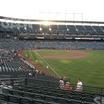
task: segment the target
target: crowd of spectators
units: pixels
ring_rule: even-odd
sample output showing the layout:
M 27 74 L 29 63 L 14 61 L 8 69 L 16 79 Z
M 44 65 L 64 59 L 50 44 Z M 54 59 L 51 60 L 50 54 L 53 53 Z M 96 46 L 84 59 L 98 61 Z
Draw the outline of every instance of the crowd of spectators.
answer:
M 0 94 L 4 93 L 5 89 L 13 89 L 14 84 L 12 83 L 14 82 L 10 82 L 10 84 L 6 84 L 6 82 L 5 81 L 1 81 L 0 86 Z
M 78 92 L 82 92 L 83 90 L 83 84 L 81 80 L 79 78 L 76 85 L 76 88 L 74 89 L 73 85 L 68 81 L 63 78 L 62 77 L 59 81 L 59 88 L 63 90 L 67 90 L 72 91 L 73 90 Z
M 63 41 L 65 40 L 61 41 L 57 41 L 53 40 L 52 41 L 46 40 L 39 40 L 41 41 L 37 40 L 30 41 L 28 40 L 29 41 L 23 40 L 21 42 L 21 40 L 5 39 L 0 39 L 0 49 L 7 49 L 11 50 L 13 49 L 17 50 L 28 49 L 41 49 L 45 48 L 52 49 L 73 49 L 71 50 L 76 49 L 104 49 L 104 42 L 88 41 L 85 42 L 81 41 Z

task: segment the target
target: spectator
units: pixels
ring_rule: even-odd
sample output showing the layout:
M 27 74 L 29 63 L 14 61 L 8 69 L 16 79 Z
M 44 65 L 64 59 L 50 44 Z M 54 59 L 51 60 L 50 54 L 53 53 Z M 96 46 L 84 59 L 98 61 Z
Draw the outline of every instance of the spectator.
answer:
M 66 82 L 64 86 L 64 89 L 67 90 L 72 90 L 72 86 L 71 86 L 70 82 Z
M 5 82 L 2 82 L 0 87 L 3 88 L 7 88 L 7 84 L 6 86 Z
M 76 90 L 75 91 L 81 92 L 83 89 L 83 84 L 81 80 L 79 79 L 78 78 Z
M 33 77 L 32 76 L 32 73 L 30 71 L 28 74 L 29 78 Z
M 64 80 L 61 78 L 59 81 L 59 85 L 60 89 L 64 89 Z
M 39 72 L 39 70 L 37 69 L 35 71 L 37 75 Z
M 35 78 L 37 78 L 39 73 L 39 70 L 37 68 L 35 71 Z
M 1 82 L 0 89 L 0 93 L 2 94 L 4 92 L 3 89 L 8 89 L 8 86 L 4 83 L 6 82 Z

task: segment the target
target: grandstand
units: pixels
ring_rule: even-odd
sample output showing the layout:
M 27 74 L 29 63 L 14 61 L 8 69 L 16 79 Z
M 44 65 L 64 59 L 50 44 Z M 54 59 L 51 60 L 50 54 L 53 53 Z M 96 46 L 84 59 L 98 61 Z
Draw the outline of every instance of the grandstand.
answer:
M 19 54 L 20 50 L 27 49 L 45 49 L 43 48 L 50 49 L 97 49 L 101 50 L 104 49 L 104 22 L 86 21 L 54 21 L 56 20 L 49 21 L 35 20 L 23 19 L 13 18 L 0 16 L 0 76 L 1 86 L 3 81 L 4 82 L 6 83 L 6 88 L 1 87 L 2 91 L 0 91 L 0 104 L 96 104 L 97 99 L 98 100 L 103 104 L 102 102 L 104 97 L 104 89 L 102 88 L 98 88 L 94 87 L 86 86 L 83 92 L 77 92 L 74 90 L 70 91 L 66 91 L 59 88 L 59 78 L 44 74 L 45 73 L 39 73 L 36 78 L 36 68 L 27 61 Z M 29 73 L 35 74 L 32 76 L 28 76 Z M 7 86 L 9 86 L 12 85 L 12 88 L 8 88 Z M 75 88 L 75 85 L 73 85 L 73 88 Z
M 5 37 L 9 38 L 10 36 L 17 37 L 20 39 L 34 39 L 55 40 L 80 40 L 103 41 L 104 39 L 103 34 L 104 36 L 104 23 L 102 22 L 95 22 L 87 21 L 89 22 L 83 21 L 50 21 L 34 20 L 30 20 L 11 18 L 4 17 L 0 17 L 1 22 L 0 23 L 0 31 L 2 34 L 1 33 L 0 37 Z M 7 35 L 2 35 L 5 34 Z M 5 33 L 4 31 L 5 29 Z M 13 22 L 14 21 L 16 22 Z

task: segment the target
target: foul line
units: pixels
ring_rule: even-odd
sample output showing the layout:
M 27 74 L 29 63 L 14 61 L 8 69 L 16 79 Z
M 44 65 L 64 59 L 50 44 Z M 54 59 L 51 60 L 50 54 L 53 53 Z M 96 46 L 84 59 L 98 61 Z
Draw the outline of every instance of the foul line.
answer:
M 55 71 L 55 67 L 54 69 L 53 66 L 48 63 L 47 60 L 46 60 L 42 57 L 41 56 L 36 50 L 34 52 L 42 59 L 44 63 L 45 63 L 50 67 L 51 71 L 53 71 L 60 79 L 60 75 Z

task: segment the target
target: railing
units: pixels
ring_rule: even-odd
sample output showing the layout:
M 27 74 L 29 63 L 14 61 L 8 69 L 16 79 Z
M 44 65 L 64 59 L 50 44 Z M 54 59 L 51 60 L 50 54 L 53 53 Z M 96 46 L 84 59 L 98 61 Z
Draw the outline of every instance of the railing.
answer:
M 0 82 L 5 82 L 6 85 L 10 85 L 16 87 L 21 86 L 23 87 L 24 85 L 24 87 L 28 86 L 32 87 L 32 86 L 30 85 L 35 85 L 36 87 L 36 85 L 41 84 L 41 88 L 47 87 L 45 88 L 47 89 L 48 87 L 51 91 L 52 89 L 56 90 L 61 91 L 61 90 L 65 92 L 68 92 L 70 95 L 70 92 L 74 94 L 74 93 L 81 96 L 80 101 L 82 102 L 79 104 L 90 104 L 92 103 L 84 103 L 83 101 L 84 97 L 83 99 L 83 94 L 89 97 L 88 95 L 94 96 L 94 98 L 90 98 L 94 100 L 93 101 L 95 102 L 91 104 L 102 104 L 104 103 L 104 88 L 93 87 L 89 86 L 83 86 L 83 91 L 81 92 L 77 92 L 75 91 L 76 85 L 72 85 L 73 89 L 72 91 L 67 91 L 63 89 L 60 89 L 59 86 L 58 81 L 51 81 L 44 79 L 29 78 L 25 77 L 20 77 L 22 78 L 6 78 L 0 79 Z M 12 97 L 18 99 L 23 99 L 27 101 L 27 99 L 23 97 L 22 98 L 18 96 L 12 95 L 7 95 L 3 94 L 4 95 L 0 94 L 0 100 L 3 100 L 2 97 L 1 97 L 2 95 L 5 99 L 4 100 L 7 101 L 7 99 L 5 98 L 9 98 L 7 96 L 11 97 L 10 98 Z M 28 99 L 28 102 L 32 100 L 33 99 Z M 37 101 L 35 98 L 34 101 L 35 103 L 35 99 Z M 35 87 L 33 86 L 33 87 L 33 88 Z M 13 90 L 15 90 L 14 88 Z M 48 104 L 47 102 L 46 104 Z M 51 104 L 50 102 L 49 104 Z M 9 99 L 8 101 L 9 102 Z M 100 103 L 97 103 L 98 102 Z
M 58 79 L 57 81 L 49 80 L 45 79 L 46 75 L 44 78 L 44 74 L 42 78 L 44 79 L 40 79 L 39 77 L 39 80 L 37 76 L 37 78 L 33 77 L 29 77 L 28 75 L 28 77 L 22 76 L 19 78 L 9 78 L 11 77 L 5 78 L 0 78 L 0 82 L 5 82 L 6 84 L 10 84 L 11 81 L 13 81 L 15 85 L 15 82 L 19 82 L 18 81 L 20 82 L 17 84 L 21 85 L 25 83 L 27 83 L 28 86 L 30 83 L 36 82 L 47 83 L 48 86 L 50 82 L 51 84 L 56 85 L 54 84 L 58 85 Z M 91 86 L 87 86 L 83 85 L 83 92 L 91 93 L 102 94 L 100 95 L 104 94 L 104 88 L 97 87 Z M 75 84 L 71 84 L 74 90 L 76 87 L 76 85 Z M 48 76 L 47 75 L 47 77 L 48 77 Z M 57 85 L 57 87 L 58 87 L 58 86 Z

